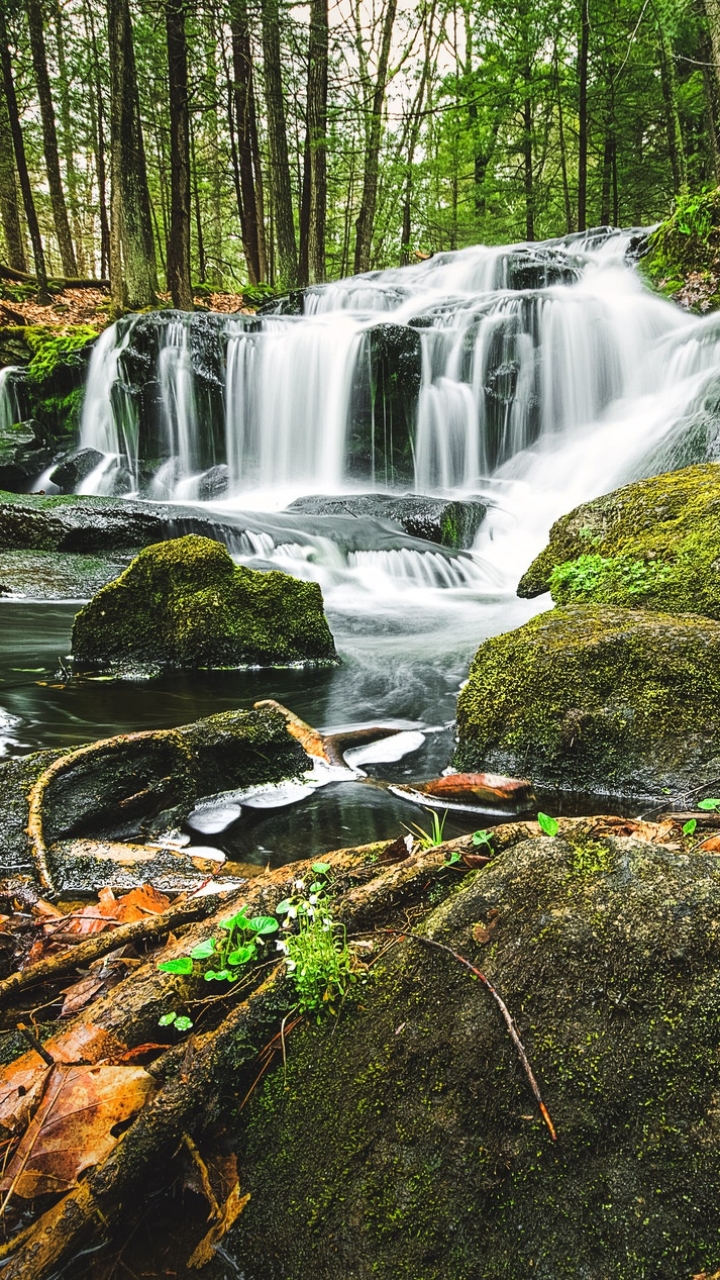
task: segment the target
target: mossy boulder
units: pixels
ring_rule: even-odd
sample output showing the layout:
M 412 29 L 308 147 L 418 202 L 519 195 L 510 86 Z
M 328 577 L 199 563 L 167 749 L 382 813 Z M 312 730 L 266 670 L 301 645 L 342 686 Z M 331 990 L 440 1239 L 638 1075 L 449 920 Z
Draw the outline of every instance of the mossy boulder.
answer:
M 212 539 L 190 535 L 146 547 L 117 579 L 104 587 L 76 617 L 73 630 L 73 656 L 77 670 L 97 668 L 136 669 L 143 666 L 184 669 L 254 665 L 336 662 L 334 642 L 324 614 L 322 594 L 318 584 L 300 581 L 278 571 L 262 572 L 235 565 L 225 547 Z
M 386 946 L 355 1006 L 348 1000 L 339 1019 L 305 1020 L 289 1037 L 285 1062 L 265 1076 L 238 1117 L 234 1139 L 242 1153 L 242 1189 L 252 1197 L 223 1246 L 252 1280 L 516 1280 L 537 1275 L 545 1280 L 679 1280 L 720 1267 L 720 1114 L 717 1046 L 720 1011 L 720 861 L 715 856 L 682 854 L 627 838 L 588 838 L 579 833 L 570 838 L 524 840 L 465 881 L 415 928 L 458 951 L 489 975 L 515 1018 L 559 1138 L 555 1144 L 544 1126 L 500 1014 L 487 991 L 451 958 L 407 941 Z M 207 1268 L 212 1280 L 228 1274 L 220 1257 Z
M 681 612 L 695 612 L 720 620 L 720 464 L 707 463 L 637 481 L 578 507 L 552 525 L 549 544 L 538 556 L 519 582 L 518 595 L 533 598 L 549 589 L 556 603 L 600 603 Z
M 641 272 L 655 288 L 687 309 L 700 313 L 718 309 L 720 305 L 720 186 L 712 190 L 701 192 L 684 191 L 676 197 L 670 215 L 649 237 L 648 251 L 641 264 Z
M 455 765 L 461 772 L 490 771 L 531 778 L 535 785 L 620 796 L 665 798 L 697 788 L 720 777 L 720 623 L 695 615 L 675 616 L 657 612 L 590 606 L 567 606 L 539 615 L 519 629 L 488 640 L 479 648 L 458 701 Z

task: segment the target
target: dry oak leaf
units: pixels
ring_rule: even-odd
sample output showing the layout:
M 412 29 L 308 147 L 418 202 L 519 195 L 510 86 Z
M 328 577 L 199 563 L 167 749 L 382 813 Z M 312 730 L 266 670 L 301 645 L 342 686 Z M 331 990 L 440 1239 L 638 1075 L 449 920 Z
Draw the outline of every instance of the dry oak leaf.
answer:
M 51 1069 L 34 1049 L 30 1049 L 12 1062 L 0 1068 L 0 1132 L 16 1134 L 25 1129 L 42 1097 Z M 79 1023 L 45 1042 L 45 1047 L 58 1064 L 72 1065 L 81 1062 L 95 1064 L 104 1059 L 120 1061 L 127 1047 L 105 1029 L 91 1023 L 83 1024 Z
M 78 1176 L 83 1170 L 100 1162 L 116 1144 L 118 1136 L 113 1130 L 134 1116 L 156 1091 L 156 1083 L 142 1067 L 122 1066 L 77 1066 L 57 1065 L 50 1069 L 42 1099 L 0 1183 L 0 1190 L 30 1199 L 42 1194 L 66 1192 L 76 1185 Z
M 240 1195 L 240 1185 L 238 1181 L 221 1207 L 220 1217 L 213 1225 L 194 1251 L 188 1261 L 188 1268 L 199 1269 L 214 1259 L 216 1245 L 220 1242 L 245 1207 L 251 1197 L 249 1193 L 244 1195 Z

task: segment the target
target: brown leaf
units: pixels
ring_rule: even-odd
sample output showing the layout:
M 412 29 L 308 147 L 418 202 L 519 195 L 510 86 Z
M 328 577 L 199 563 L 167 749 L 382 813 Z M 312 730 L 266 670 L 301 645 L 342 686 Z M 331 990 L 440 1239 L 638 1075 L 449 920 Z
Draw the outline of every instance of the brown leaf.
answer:
M 0 1131 L 6 1134 L 14 1134 L 22 1132 L 27 1126 L 41 1099 L 51 1070 L 35 1050 L 30 1050 L 17 1059 L 0 1070 Z
M 413 844 L 413 836 L 409 833 L 404 836 L 400 836 L 393 842 L 381 851 L 378 859 L 379 865 L 388 865 L 402 861 L 408 858 L 412 852 Z
M 720 835 L 716 834 L 707 838 L 700 844 L 699 849 L 705 852 L 715 853 L 720 852 Z M 714 1277 L 709 1277 L 708 1280 L 714 1280 Z
M 142 1067 L 122 1066 L 97 1066 L 91 1067 L 58 1065 L 51 1069 L 41 1101 L 0 1183 L 0 1190 L 29 1199 L 41 1194 L 60 1193 L 72 1188 L 83 1170 L 100 1162 L 109 1152 L 118 1140 L 112 1129 L 133 1117 L 153 1094 L 156 1088 L 155 1082 Z
M 221 1208 L 221 1216 L 212 1226 L 188 1260 L 188 1267 L 192 1269 L 200 1269 L 214 1259 L 215 1247 L 222 1239 L 244 1209 L 250 1198 L 250 1194 L 240 1195 L 240 1183 L 237 1182 Z
M 469 852 L 462 852 L 462 862 L 469 868 L 478 868 L 487 865 L 491 858 L 487 855 L 474 854 Z
M 491 941 L 493 933 L 499 922 L 499 912 L 495 908 L 488 910 L 487 917 L 487 923 L 477 922 L 472 929 L 472 936 L 475 942 L 481 944 L 485 944 Z

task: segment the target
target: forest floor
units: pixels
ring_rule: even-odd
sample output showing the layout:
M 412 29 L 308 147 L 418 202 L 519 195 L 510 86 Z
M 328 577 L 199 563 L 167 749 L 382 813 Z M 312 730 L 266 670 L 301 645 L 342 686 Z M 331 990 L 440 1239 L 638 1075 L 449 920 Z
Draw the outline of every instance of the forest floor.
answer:
M 63 327 L 76 324 L 89 325 L 101 330 L 111 323 L 108 289 L 69 288 L 54 292 L 51 303 L 46 305 L 39 304 L 33 296 L 23 297 L 24 287 L 5 286 L 0 291 L 0 323 L 12 325 L 37 325 Z M 229 314 L 253 314 L 255 309 L 246 305 L 242 294 L 218 291 L 193 298 L 197 309 Z M 171 294 L 160 292 L 157 297 L 161 306 L 172 307 Z

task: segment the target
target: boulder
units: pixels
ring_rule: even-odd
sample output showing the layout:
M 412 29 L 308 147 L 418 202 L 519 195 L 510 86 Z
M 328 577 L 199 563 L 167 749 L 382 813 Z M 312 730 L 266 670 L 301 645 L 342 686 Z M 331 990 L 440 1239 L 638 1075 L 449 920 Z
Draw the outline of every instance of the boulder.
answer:
M 458 701 L 455 767 L 466 772 L 488 770 L 529 776 L 535 785 L 618 796 L 666 799 L 708 785 L 720 775 L 720 623 L 696 615 L 674 616 L 650 611 L 591 606 L 568 606 L 539 615 L 519 629 L 485 641 L 478 650 Z
M 284 665 L 336 662 L 335 646 L 324 614 L 321 589 L 317 583 L 300 581 L 278 571 L 262 572 L 235 565 L 225 547 L 211 539 L 191 535 L 146 547 L 117 580 L 104 587 L 75 618 L 72 647 L 76 670 L 109 669 L 119 672 L 145 667 L 189 669 L 251 665 Z
M 450 957 L 412 942 L 377 938 L 372 976 L 338 1018 L 304 1019 L 237 1115 L 228 1140 L 242 1155 L 242 1191 L 251 1197 L 207 1272 L 211 1280 L 228 1274 L 227 1258 L 239 1260 L 245 1280 L 349 1280 L 494 1280 L 536 1276 L 554 1280 L 673 1280 L 716 1271 L 720 1263 L 720 1124 L 717 1075 L 718 1009 L 720 1002 L 720 867 L 715 856 L 682 853 L 634 839 L 582 835 L 580 830 L 566 838 L 521 840 L 485 868 L 447 886 L 448 899 L 412 926 L 483 968 L 513 1014 L 559 1138 L 555 1144 L 543 1123 L 499 1011 L 487 991 Z
M 51 483 L 57 486 L 61 493 L 72 493 L 79 484 L 103 461 L 104 455 L 94 448 L 84 447 L 72 451 L 66 455 L 50 474 L 48 478 Z
M 487 511 L 487 505 L 478 499 L 448 500 L 413 494 L 395 495 L 377 493 L 334 497 L 310 496 L 297 499 L 286 510 L 306 514 L 367 516 L 396 521 L 408 535 L 454 549 L 470 548 Z
M 532 598 L 550 589 L 556 603 L 596 603 L 679 612 L 695 612 L 720 620 L 720 464 L 708 463 L 638 481 L 577 507 L 553 525 L 548 546 L 539 554 L 519 583 L 518 595 Z

